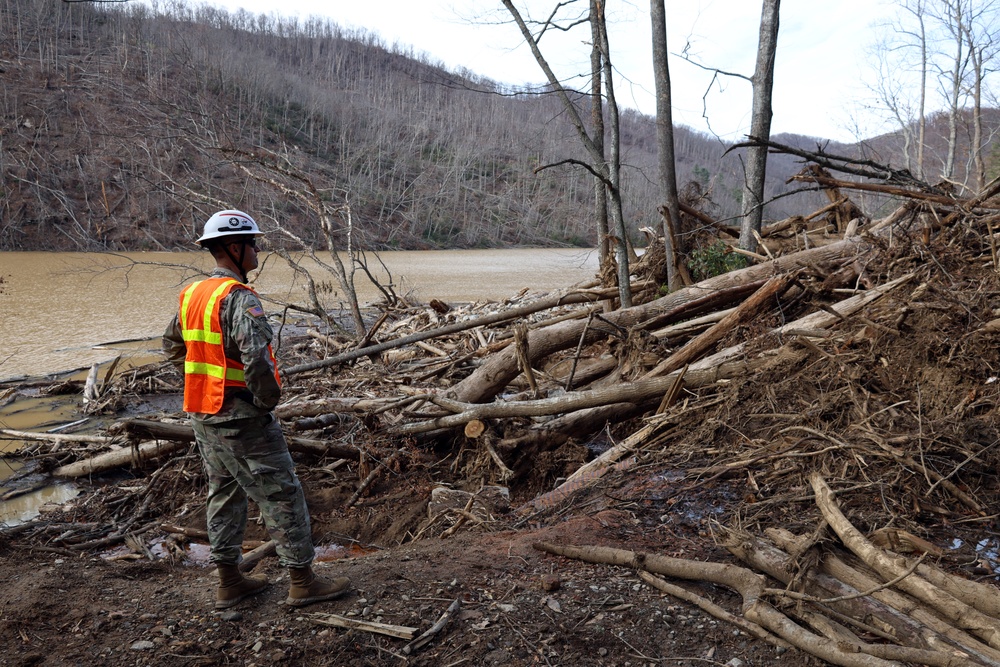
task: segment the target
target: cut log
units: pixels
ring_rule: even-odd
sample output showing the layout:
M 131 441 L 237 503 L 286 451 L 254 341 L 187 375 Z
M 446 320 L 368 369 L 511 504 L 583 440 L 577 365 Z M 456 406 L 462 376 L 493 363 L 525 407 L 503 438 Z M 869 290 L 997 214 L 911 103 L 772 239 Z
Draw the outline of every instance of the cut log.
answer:
M 598 546 L 566 546 L 540 542 L 535 548 L 550 553 L 587 562 L 617 565 L 682 579 L 709 582 L 729 588 L 742 596 L 744 618 L 766 629 L 805 652 L 837 665 L 853 667 L 902 667 L 896 658 L 883 659 L 864 652 L 873 648 L 870 644 L 847 645 L 814 634 L 797 625 L 763 599 L 765 577 L 748 569 L 721 563 L 695 561 Z M 932 652 L 910 649 L 906 652 L 910 658 L 929 658 Z M 906 647 L 877 647 L 878 650 Z M 923 664 L 943 664 L 935 660 Z M 949 664 L 956 666 L 963 664 L 957 661 Z
M 780 257 L 772 261 L 721 275 L 682 289 L 651 302 L 605 314 L 604 319 L 616 326 L 626 328 L 669 312 L 674 312 L 678 320 L 688 313 L 685 306 L 713 292 L 731 290 L 736 287 L 813 264 L 842 260 L 875 251 L 875 246 L 867 240 L 867 236 L 857 236 L 828 245 Z M 459 402 L 480 403 L 493 400 L 519 373 L 516 351 L 508 347 L 490 358 L 471 374 L 453 387 L 450 392 Z M 582 337 L 587 342 L 596 341 L 604 335 L 592 326 L 588 332 L 588 322 L 571 321 L 532 331 L 529 337 L 530 362 L 534 362 L 555 352 L 575 346 Z M 911 207 L 906 205 L 873 226 L 869 233 L 875 235 L 884 235 L 911 213 Z
M 697 336 L 646 374 L 644 378 L 660 376 L 677 370 L 694 361 L 730 331 L 756 314 L 772 299 L 779 297 L 791 284 L 795 278 L 793 273 L 772 278 L 728 315 L 706 331 Z
M 471 439 L 478 438 L 485 430 L 485 424 L 480 420 L 472 420 L 465 425 L 464 432 L 465 436 Z
M 903 557 L 888 553 L 871 544 L 844 516 L 835 502 L 832 491 L 819 473 L 815 472 L 808 477 L 816 496 L 816 501 L 826 521 L 849 549 L 887 580 L 899 577 L 914 565 Z M 896 586 L 935 610 L 958 627 L 982 639 L 993 648 L 1000 648 L 1000 620 L 989 616 L 917 575 L 912 575 L 901 580 Z
M 558 397 L 508 403 L 472 404 L 456 401 L 439 396 L 430 397 L 434 403 L 455 413 L 434 419 L 397 426 L 392 428 L 393 433 L 409 435 L 460 426 L 474 419 L 553 415 L 622 402 L 637 404 L 660 399 L 674 385 L 679 370 L 664 376 L 585 392 L 570 392 Z M 835 307 L 808 315 L 774 330 L 779 334 L 795 329 L 823 329 L 850 315 L 912 279 L 914 274 L 910 274 L 838 303 Z M 738 370 L 724 367 L 726 363 L 745 358 L 745 345 L 740 343 L 690 365 L 685 374 L 686 385 L 703 386 Z M 744 359 L 739 372 L 744 371 L 747 363 Z
M 57 468 L 52 472 L 53 476 L 59 478 L 75 478 L 99 473 L 119 467 L 141 465 L 151 460 L 172 454 L 177 451 L 186 447 L 188 443 L 175 441 L 144 443 L 136 447 L 127 447 L 109 452 Z

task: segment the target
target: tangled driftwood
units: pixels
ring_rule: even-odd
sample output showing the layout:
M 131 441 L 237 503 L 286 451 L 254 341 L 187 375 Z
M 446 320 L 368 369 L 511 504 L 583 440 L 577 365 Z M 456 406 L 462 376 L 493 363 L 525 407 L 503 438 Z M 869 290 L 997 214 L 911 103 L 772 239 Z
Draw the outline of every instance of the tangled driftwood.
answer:
M 815 170 L 801 177 L 838 189 L 820 212 L 766 226 L 756 263 L 661 296 L 645 275 L 636 275 L 634 307 L 614 308 L 615 288 L 590 286 L 538 296 L 521 294 L 502 304 L 398 308 L 381 313 L 380 339 L 350 351 L 335 333 L 309 322 L 281 340 L 288 398 L 278 409 L 292 450 L 307 462 L 305 474 L 336 476 L 351 483 L 338 505 L 347 514 L 378 494 L 414 497 L 413 488 L 396 491 L 393 485 L 420 477 L 430 467 L 456 486 L 509 485 L 518 499 L 510 516 L 451 508 L 415 522 L 409 536 L 447 538 L 457 532 L 552 520 L 585 503 L 602 507 L 632 492 L 635 506 L 649 503 L 664 526 L 670 523 L 672 502 L 729 485 L 738 487 L 724 525 L 714 524 L 709 532 L 744 565 L 695 561 L 615 548 L 546 546 L 551 553 L 638 568 L 645 581 L 779 646 L 794 646 L 837 665 L 1000 665 L 1000 607 L 993 582 L 976 583 L 954 574 L 955 554 L 933 538 L 926 516 L 943 517 L 951 529 L 981 527 L 996 510 L 991 480 L 996 467 L 999 356 L 983 342 L 997 329 L 998 259 L 992 224 L 1000 184 L 964 201 L 933 192 L 907 198 L 899 183 L 879 191 L 905 197 L 888 216 L 871 222 L 840 190 L 849 187 Z M 154 470 L 140 482 L 115 489 L 102 503 L 99 522 L 43 520 L 1 530 L 0 535 L 66 553 L 105 546 L 160 527 L 199 473 L 190 427 L 177 414 L 119 421 L 102 435 L 0 433 L 6 437 L 35 441 L 20 453 L 58 476 L 96 475 L 114 465 Z M 101 385 L 101 410 L 110 411 L 133 395 L 177 391 L 181 380 L 158 367 L 121 372 Z M 718 583 L 740 593 L 742 605 L 734 612 L 654 575 Z M 992 568 L 967 550 L 960 565 L 991 577 Z M 677 475 L 668 492 L 646 493 L 651 478 Z M 608 441 L 600 454 L 580 456 L 578 443 Z M 567 448 L 560 464 L 541 464 Z

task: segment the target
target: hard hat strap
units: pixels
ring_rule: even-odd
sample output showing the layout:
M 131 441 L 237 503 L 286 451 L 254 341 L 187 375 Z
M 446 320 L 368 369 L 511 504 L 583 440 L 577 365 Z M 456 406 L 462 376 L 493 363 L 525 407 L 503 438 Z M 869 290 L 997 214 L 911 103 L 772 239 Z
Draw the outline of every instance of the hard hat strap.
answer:
M 243 264 L 245 258 L 246 248 L 246 244 L 242 242 L 239 243 L 241 250 L 239 254 L 239 262 L 230 251 L 230 246 L 232 242 L 225 242 L 222 247 L 229 258 L 236 266 L 241 277 L 243 283 L 247 283 L 248 279 L 247 273 L 244 271 Z

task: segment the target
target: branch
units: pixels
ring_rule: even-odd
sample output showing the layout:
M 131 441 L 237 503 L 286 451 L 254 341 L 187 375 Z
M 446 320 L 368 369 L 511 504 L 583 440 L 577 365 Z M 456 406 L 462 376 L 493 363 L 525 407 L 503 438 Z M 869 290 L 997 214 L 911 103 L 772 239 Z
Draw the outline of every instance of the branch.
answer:
M 899 170 L 867 159 L 857 159 L 831 154 L 821 150 L 814 152 L 796 148 L 765 139 L 749 136 L 748 141 L 731 146 L 726 152 L 739 148 L 759 147 L 766 146 L 770 152 L 797 155 L 826 168 L 867 178 L 912 186 L 924 191 L 943 195 L 947 193 L 916 178 L 906 169 Z M 848 165 L 859 165 L 870 167 L 870 169 L 862 169 Z
M 577 159 L 568 158 L 554 163 L 551 163 L 534 168 L 532 173 L 536 174 L 546 169 L 568 164 L 574 164 L 583 167 L 594 176 L 601 180 L 604 185 L 610 188 L 614 188 L 614 184 L 604 175 L 595 170 L 592 165 Z

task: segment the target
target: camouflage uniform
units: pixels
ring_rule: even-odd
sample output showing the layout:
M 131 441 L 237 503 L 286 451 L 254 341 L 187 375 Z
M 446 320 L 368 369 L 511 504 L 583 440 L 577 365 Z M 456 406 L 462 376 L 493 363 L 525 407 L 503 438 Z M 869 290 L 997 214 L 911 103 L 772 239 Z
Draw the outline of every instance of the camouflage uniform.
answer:
M 267 347 L 274 336 L 259 299 L 252 291 L 236 288 L 221 303 L 220 316 L 226 357 L 243 362 L 247 389 L 227 388 L 221 410 L 215 414 L 191 413 L 191 422 L 208 478 L 207 525 L 213 563 L 234 564 L 242 559 L 242 542 L 247 520 L 247 497 L 252 498 L 259 508 L 271 537 L 275 540 L 279 562 L 286 567 L 304 567 L 310 565 L 314 557 L 309 516 L 302 489 L 279 424 L 271 412 L 280 399 L 280 387 L 276 382 Z M 168 359 L 183 372 L 186 351 L 179 316 L 175 315 L 163 336 L 163 349 Z M 234 273 L 223 268 L 215 268 L 211 277 L 241 278 Z

